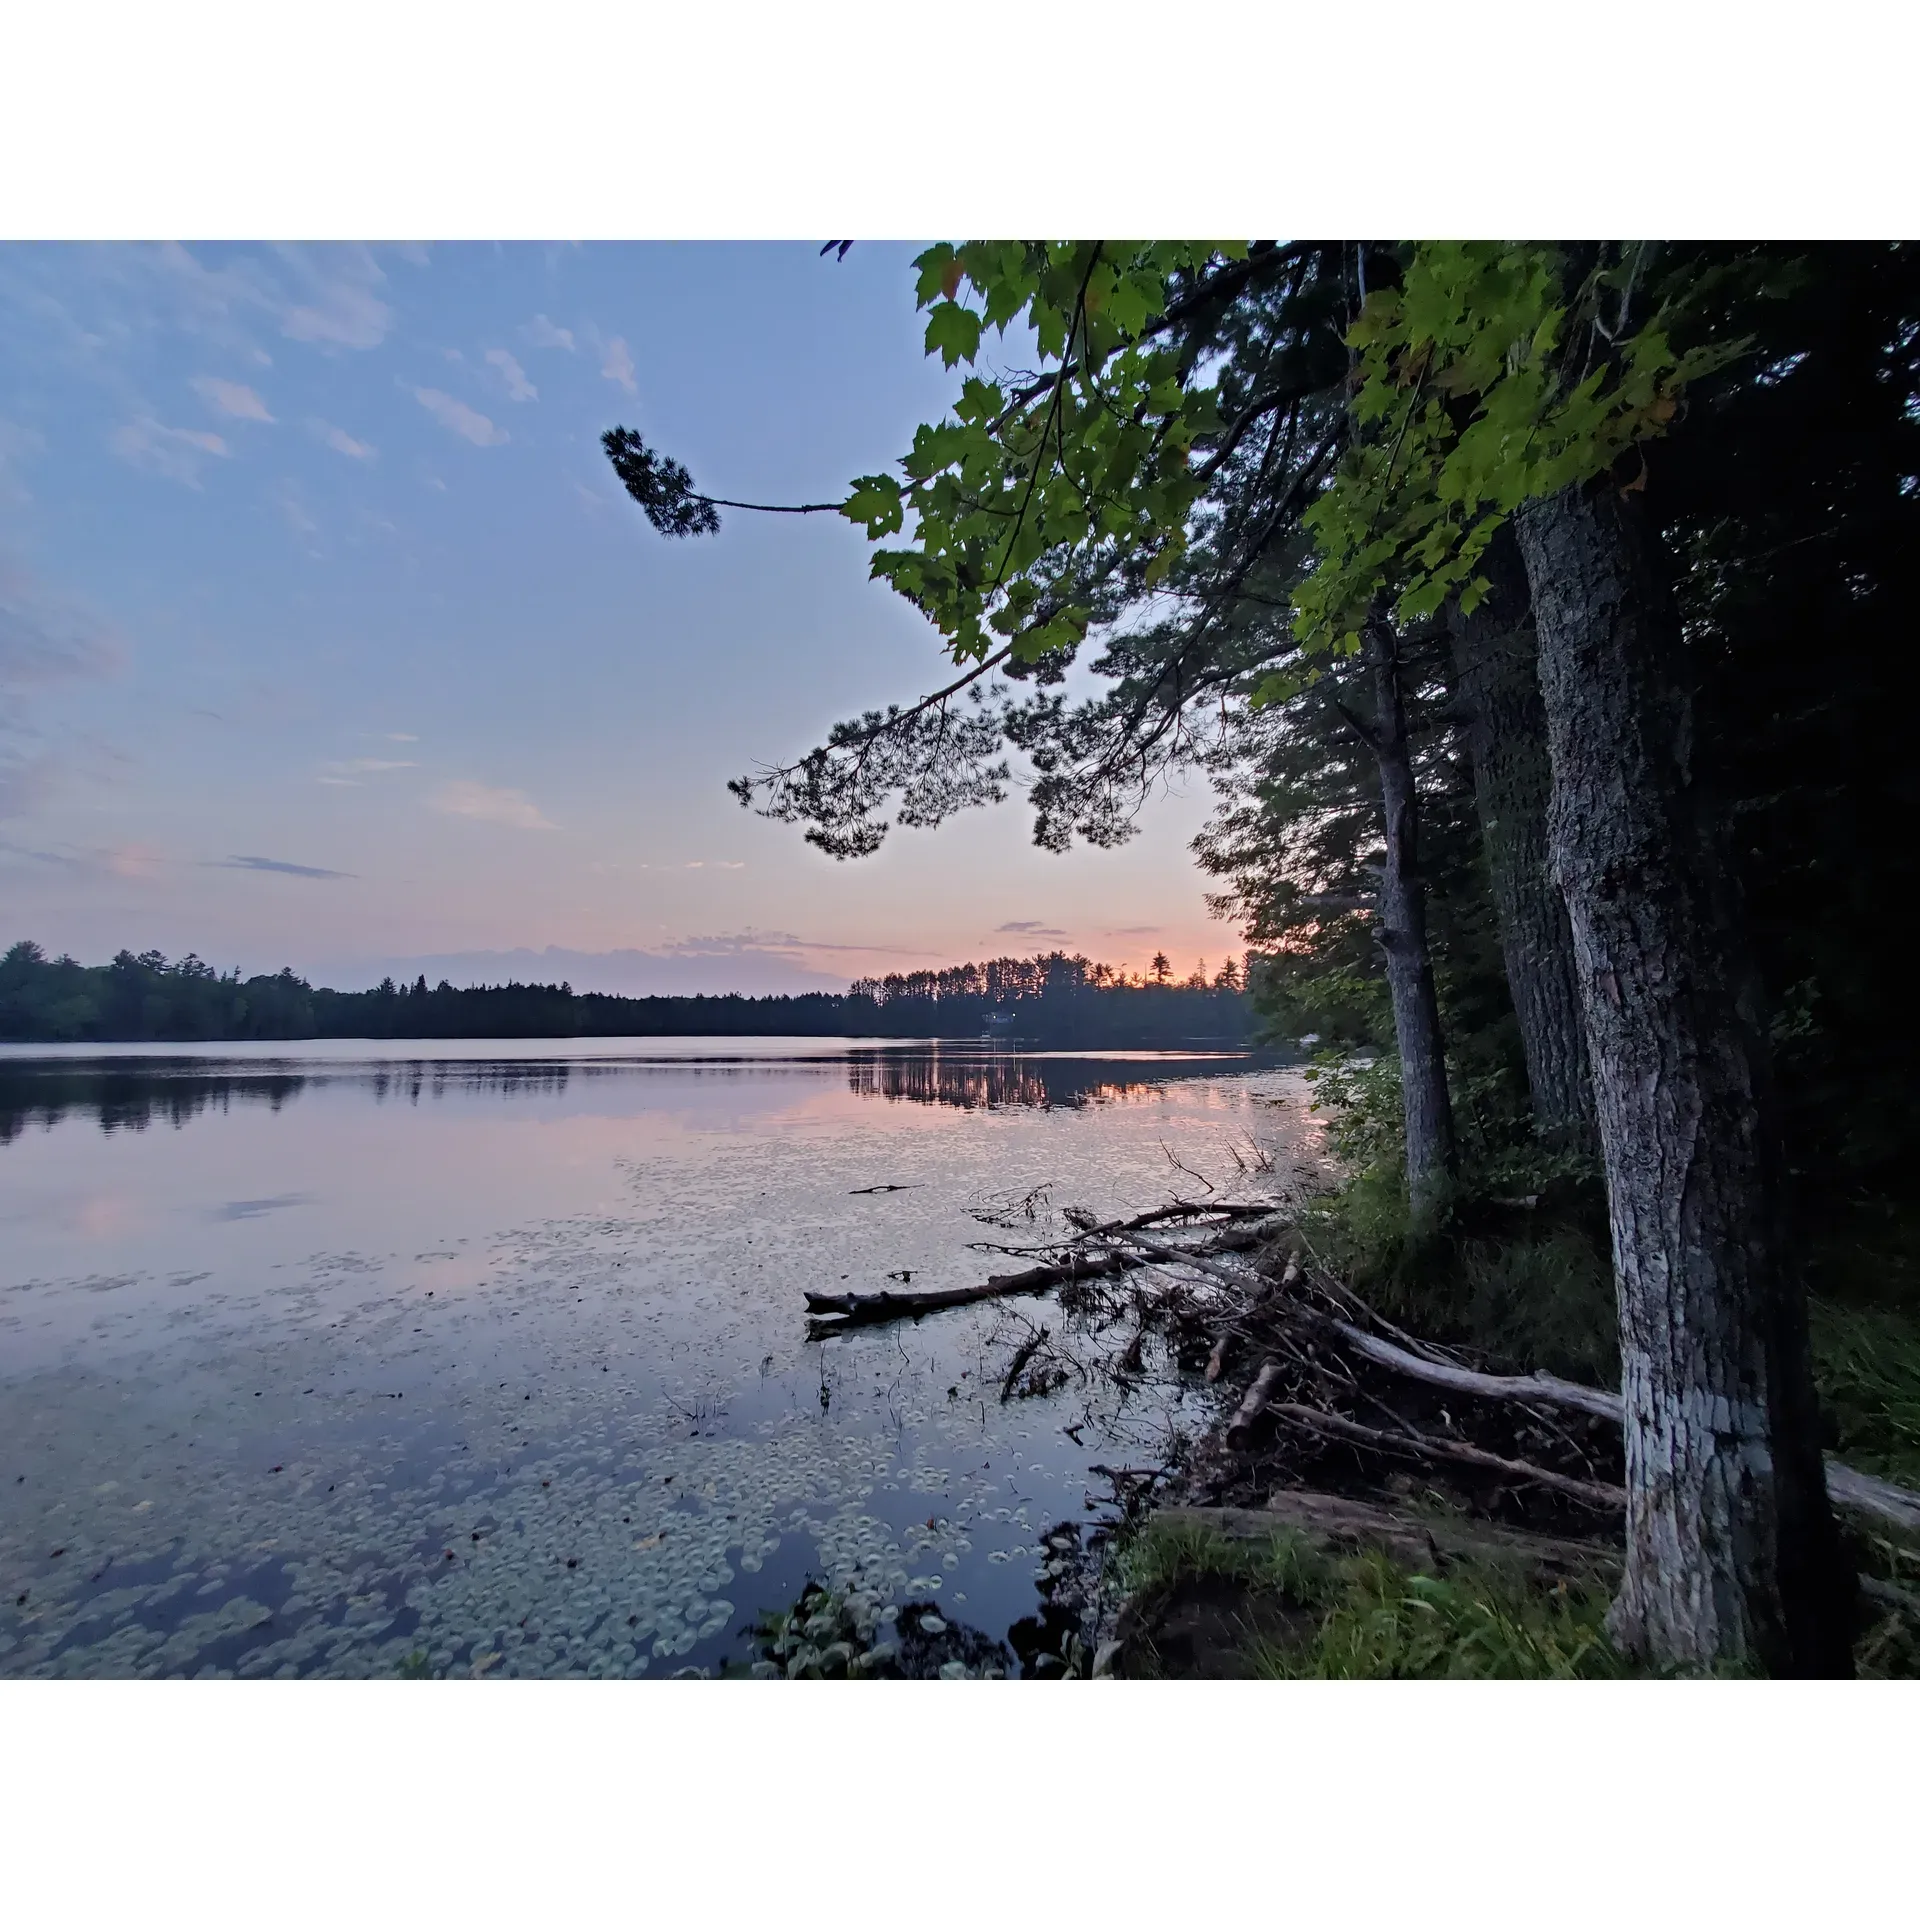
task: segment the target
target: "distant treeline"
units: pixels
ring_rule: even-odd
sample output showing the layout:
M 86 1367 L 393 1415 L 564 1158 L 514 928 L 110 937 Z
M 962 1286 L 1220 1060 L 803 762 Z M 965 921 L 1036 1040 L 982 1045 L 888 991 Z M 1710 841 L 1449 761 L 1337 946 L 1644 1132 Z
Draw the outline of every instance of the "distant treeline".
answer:
M 1196 1042 L 1243 1043 L 1253 1038 L 1254 1019 L 1238 963 L 1229 960 L 1212 979 L 1197 971 L 1182 983 L 1159 958 L 1151 974 L 1132 976 L 1063 952 L 856 981 L 848 994 L 628 996 L 574 992 L 569 985 L 429 986 L 423 975 L 406 987 L 389 980 L 361 993 L 316 988 L 290 970 L 247 978 L 218 971 L 193 954 L 174 962 L 157 952 L 120 952 L 108 965 L 89 967 L 21 940 L 0 957 L 0 1041 L 211 1041 L 333 1038 L 466 1039 L 791 1035 L 896 1038 L 973 1038 L 991 1025 L 1008 1037 L 1049 1046 L 1164 1047 Z

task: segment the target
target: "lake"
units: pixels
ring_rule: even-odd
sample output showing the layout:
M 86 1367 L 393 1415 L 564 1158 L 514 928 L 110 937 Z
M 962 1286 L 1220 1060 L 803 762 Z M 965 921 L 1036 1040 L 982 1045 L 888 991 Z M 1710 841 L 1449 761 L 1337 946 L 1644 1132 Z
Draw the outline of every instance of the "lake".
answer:
M 858 1582 L 897 1606 L 929 1602 L 980 1643 L 1019 1643 L 1052 1527 L 1088 1523 L 1110 1484 L 1094 1469 L 1150 1465 L 1206 1408 L 1161 1353 L 1137 1379 L 1106 1364 L 1088 1333 L 1057 1392 L 1002 1398 L 1002 1376 L 1031 1329 L 1063 1317 L 1044 1296 L 808 1340 L 802 1292 L 953 1285 L 1032 1263 L 1019 1249 L 1063 1234 L 1066 1205 L 1112 1217 L 1174 1198 L 1266 1196 L 1314 1164 L 1318 1132 L 1301 1075 L 1242 1055 L 1024 1055 L 982 1044 L 627 1041 L 3 1048 L 0 1079 L 0 1675 L 660 1675 L 751 1660 L 745 1627 L 815 1578 Z

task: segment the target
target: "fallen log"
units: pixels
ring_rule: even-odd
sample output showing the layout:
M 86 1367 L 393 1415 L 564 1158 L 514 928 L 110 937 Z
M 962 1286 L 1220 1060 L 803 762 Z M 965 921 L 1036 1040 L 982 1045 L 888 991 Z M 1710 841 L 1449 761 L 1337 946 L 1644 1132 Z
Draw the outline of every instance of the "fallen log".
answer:
M 1231 1219 L 1277 1219 L 1282 1210 L 1270 1204 L 1251 1204 L 1220 1201 L 1210 1203 L 1174 1201 L 1123 1220 L 1101 1223 L 1083 1209 L 1069 1208 L 1063 1210 L 1066 1218 L 1088 1237 L 1096 1238 L 1125 1231 L 1133 1231 L 1167 1220 L 1192 1220 L 1209 1216 L 1219 1216 Z
M 1188 1252 L 1142 1238 L 1137 1246 L 1095 1254 L 1076 1254 L 1014 1273 L 994 1276 L 972 1285 L 913 1294 L 892 1292 L 832 1294 L 805 1292 L 807 1314 L 819 1316 L 840 1316 L 837 1326 L 871 1324 L 1001 1298 L 1043 1292 L 1068 1280 L 1101 1278 L 1144 1265 L 1192 1264 Z M 1256 1245 L 1264 1236 L 1252 1228 L 1228 1228 L 1217 1236 L 1216 1244 L 1228 1248 Z
M 1099 1278 L 1146 1264 L 1146 1257 L 1132 1252 L 1078 1257 L 992 1278 L 967 1286 L 916 1293 L 879 1292 L 838 1294 L 805 1293 L 807 1314 L 819 1316 L 841 1316 L 838 1325 L 854 1325 L 911 1317 L 977 1302 L 1044 1292 L 1070 1279 Z
M 1830 1458 L 1825 1465 L 1829 1496 L 1835 1505 L 1920 1535 L 1920 1494 L 1862 1473 Z
M 1358 1353 L 1382 1366 L 1428 1384 L 1485 1398 L 1555 1405 L 1621 1424 L 1624 1410 L 1619 1395 L 1540 1373 L 1522 1376 L 1493 1375 L 1416 1355 L 1333 1316 L 1314 1314 L 1315 1324 L 1336 1334 Z
M 1226 1444 L 1230 1447 L 1245 1447 L 1262 1414 L 1267 1408 L 1284 1375 L 1284 1368 L 1279 1362 L 1270 1360 L 1263 1365 L 1246 1391 L 1240 1406 L 1229 1422 L 1225 1435 Z
M 1238 1246 L 1257 1244 L 1261 1235 L 1224 1233 L 1215 1237 L 1212 1250 L 1170 1246 L 1121 1229 L 1109 1229 L 1102 1237 L 1119 1240 L 1139 1257 L 1155 1264 L 1171 1264 L 1189 1267 L 1228 1286 L 1243 1291 L 1260 1277 L 1250 1269 L 1234 1265 L 1213 1256 L 1217 1251 L 1233 1251 Z
M 1337 1333 L 1355 1351 L 1385 1367 L 1435 1386 L 1484 1398 L 1552 1405 L 1586 1413 L 1620 1426 L 1625 1420 L 1621 1396 L 1542 1373 L 1520 1376 L 1492 1375 L 1414 1355 L 1331 1316 L 1314 1314 L 1315 1323 Z M 1920 1495 L 1831 1459 L 1825 1464 L 1829 1498 L 1836 1507 L 1913 1534 L 1920 1534 Z
M 1212 1346 L 1206 1364 L 1204 1377 L 1208 1383 L 1217 1382 L 1224 1370 L 1233 1342 L 1233 1334 L 1230 1330 L 1222 1333 Z
M 1626 1497 L 1624 1488 L 1610 1483 L 1579 1480 L 1527 1462 L 1497 1455 L 1465 1443 L 1376 1429 L 1323 1410 L 1288 1402 L 1273 1405 L 1274 1414 L 1380 1451 L 1396 1451 L 1441 1460 L 1455 1461 L 1500 1472 L 1600 1506 L 1624 1507 Z

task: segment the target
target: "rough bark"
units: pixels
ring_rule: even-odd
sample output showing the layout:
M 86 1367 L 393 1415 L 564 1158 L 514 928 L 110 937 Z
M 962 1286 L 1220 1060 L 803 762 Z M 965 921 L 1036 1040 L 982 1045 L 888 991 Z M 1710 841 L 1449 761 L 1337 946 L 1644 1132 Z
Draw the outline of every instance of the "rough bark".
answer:
M 1537 640 L 1524 566 L 1513 531 L 1504 527 L 1489 546 L 1482 570 L 1492 589 L 1472 614 L 1450 613 L 1449 625 L 1473 771 L 1475 797 L 1505 970 L 1519 1028 L 1537 1128 L 1551 1145 L 1581 1149 L 1593 1145 L 1592 1094 L 1566 908 L 1547 865 L 1551 769 L 1537 669 Z
M 1658 541 L 1632 503 L 1604 482 L 1530 505 L 1518 525 L 1532 595 L 1554 783 L 1549 829 L 1554 871 L 1568 907 L 1607 1183 L 1620 1321 L 1628 1496 L 1626 1571 L 1611 1626 L 1629 1652 L 1692 1667 L 1756 1661 L 1775 1673 L 1830 1674 L 1849 1672 L 1850 1591 L 1824 1477 L 1801 1284 L 1784 1255 L 1775 1207 L 1779 1171 L 1768 1122 L 1765 1054 L 1728 869 L 1690 775 L 1688 703 L 1681 689 L 1677 616 Z
M 1366 653 L 1375 700 L 1371 724 L 1354 721 L 1374 751 L 1381 782 L 1385 847 L 1376 935 L 1384 957 L 1401 1067 L 1409 1208 L 1416 1227 L 1430 1222 L 1444 1206 L 1457 1173 L 1456 1146 L 1436 991 L 1427 933 L 1425 884 L 1418 860 L 1417 803 L 1399 672 L 1397 640 L 1383 622 L 1374 622 L 1366 635 Z

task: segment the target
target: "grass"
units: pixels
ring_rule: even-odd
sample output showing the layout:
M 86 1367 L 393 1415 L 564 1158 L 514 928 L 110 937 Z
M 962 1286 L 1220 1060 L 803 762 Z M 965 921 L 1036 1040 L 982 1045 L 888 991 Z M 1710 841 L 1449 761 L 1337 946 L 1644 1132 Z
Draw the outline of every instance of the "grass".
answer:
M 1331 1578 L 1319 1594 L 1315 1632 L 1300 1645 L 1262 1644 L 1251 1651 L 1254 1670 L 1261 1678 L 1502 1679 L 1578 1679 L 1623 1677 L 1633 1671 L 1607 1640 L 1604 1624 L 1608 1596 L 1567 1582 L 1544 1591 L 1522 1579 L 1464 1563 L 1445 1577 L 1412 1574 L 1378 1554 L 1334 1562 Z
M 1849 1305 L 1816 1299 L 1809 1304 L 1816 1377 L 1822 1404 L 1832 1423 L 1836 1450 L 1858 1469 L 1920 1487 L 1920 1330 L 1908 1316 L 1883 1308 Z
M 1462 1193 L 1448 1221 L 1422 1237 L 1410 1233 L 1403 1187 L 1396 1167 L 1374 1166 L 1356 1173 L 1318 1208 L 1316 1245 L 1379 1310 L 1424 1336 L 1468 1346 L 1517 1371 L 1539 1368 L 1583 1381 L 1611 1385 L 1618 1380 L 1617 1318 L 1610 1258 L 1594 1193 L 1586 1182 L 1549 1183 L 1537 1209 L 1505 1208 L 1485 1194 Z
M 1249 1666 L 1261 1678 L 1605 1678 L 1633 1671 L 1606 1640 L 1606 1593 L 1564 1581 L 1546 1590 L 1517 1573 L 1464 1561 L 1444 1577 L 1411 1573 L 1378 1554 L 1332 1558 L 1285 1530 L 1256 1541 L 1231 1539 L 1207 1527 L 1163 1525 L 1146 1529 L 1120 1556 L 1117 1570 L 1124 1589 L 1142 1599 L 1209 1577 L 1282 1596 L 1304 1611 L 1303 1633 L 1286 1641 L 1257 1640 L 1248 1647 Z
M 1299 1601 L 1315 1590 L 1325 1574 L 1325 1561 L 1301 1536 L 1279 1529 L 1258 1542 L 1231 1538 L 1204 1524 L 1188 1523 L 1147 1526 L 1123 1551 L 1116 1562 L 1120 1586 L 1128 1594 L 1144 1594 L 1174 1586 L 1182 1581 L 1220 1576 L 1251 1588 L 1275 1591 Z

